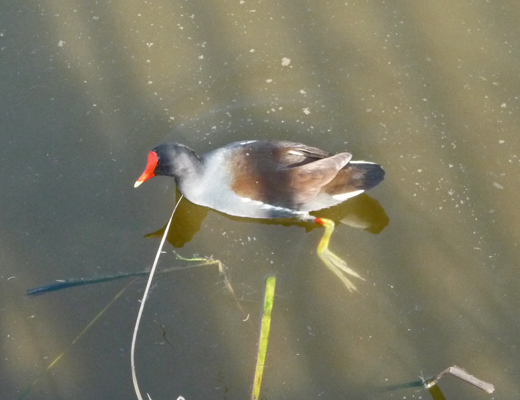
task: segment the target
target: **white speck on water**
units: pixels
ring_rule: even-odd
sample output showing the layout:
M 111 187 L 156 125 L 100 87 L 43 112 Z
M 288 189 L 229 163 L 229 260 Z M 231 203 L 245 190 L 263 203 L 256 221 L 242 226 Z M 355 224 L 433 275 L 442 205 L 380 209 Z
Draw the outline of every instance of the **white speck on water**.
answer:
M 63 47 L 66 42 L 62 40 L 59 40 L 58 45 L 59 47 Z
M 303 108 L 302 110 L 304 114 L 309 115 L 310 113 L 309 108 Z
M 282 66 L 289 66 L 291 62 L 292 61 L 288 58 L 284 57 L 283 59 L 282 57 Z
M 93 16 L 92 19 L 95 20 L 99 20 L 100 17 L 98 16 Z
M 504 144 L 505 142 L 505 140 L 499 140 L 499 142 L 498 140 L 499 144 Z
M 301 94 L 306 94 L 306 91 L 302 89 L 300 91 Z
M 203 59 L 205 57 L 203 55 L 199 55 L 198 57 L 199 59 Z
M 507 106 L 507 104 L 506 103 L 502 103 L 501 106 L 502 108 L 506 108 Z
M 492 184 L 495 188 L 500 189 L 504 189 L 504 187 L 498 183 L 497 182 L 493 182 L 493 184 Z
M 273 82 L 273 79 L 266 79 L 266 82 L 269 83 Z
M 250 49 L 249 51 L 250 53 L 254 53 L 255 51 L 255 49 Z

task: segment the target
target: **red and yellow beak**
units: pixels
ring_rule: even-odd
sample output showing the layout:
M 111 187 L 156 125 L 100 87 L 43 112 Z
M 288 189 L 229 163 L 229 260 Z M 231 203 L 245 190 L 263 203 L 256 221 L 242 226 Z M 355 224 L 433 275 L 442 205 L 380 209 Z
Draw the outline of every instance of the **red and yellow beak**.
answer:
M 154 151 L 150 151 L 148 155 L 147 165 L 146 166 L 145 170 L 136 182 L 135 182 L 134 186 L 135 188 L 145 181 L 155 176 L 155 172 L 154 172 L 157 166 L 158 161 L 158 157 L 156 153 Z

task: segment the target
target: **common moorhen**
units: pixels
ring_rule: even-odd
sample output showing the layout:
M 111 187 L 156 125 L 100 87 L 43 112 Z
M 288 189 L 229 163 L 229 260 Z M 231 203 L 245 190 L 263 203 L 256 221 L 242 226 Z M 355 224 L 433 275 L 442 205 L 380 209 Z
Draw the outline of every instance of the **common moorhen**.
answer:
M 299 143 L 282 141 L 246 140 L 232 143 L 199 156 L 193 150 L 182 144 L 170 143 L 159 145 L 149 152 L 146 169 L 136 182 L 135 187 L 158 174 L 174 177 L 179 190 L 190 202 L 234 216 L 254 218 L 297 218 L 301 220 L 317 222 L 325 227 L 325 232 L 318 246 L 317 253 L 329 269 L 339 277 L 350 291 L 356 288 L 342 272 L 361 278 L 356 272 L 347 267 L 346 263 L 327 248 L 335 223 L 329 219 L 310 216 L 309 212 L 334 206 L 375 186 L 384 179 L 384 171 L 378 164 L 364 161 L 351 161 L 352 154 L 345 152 L 334 155 L 320 149 Z

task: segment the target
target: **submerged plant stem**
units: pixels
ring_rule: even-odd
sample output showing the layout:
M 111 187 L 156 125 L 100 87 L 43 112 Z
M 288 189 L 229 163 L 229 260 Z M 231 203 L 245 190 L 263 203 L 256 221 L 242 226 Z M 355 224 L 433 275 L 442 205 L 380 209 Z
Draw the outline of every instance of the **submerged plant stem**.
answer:
M 264 300 L 264 309 L 262 318 L 260 338 L 255 372 L 253 389 L 251 399 L 255 400 L 259 399 L 260 390 L 265 362 L 267 348 L 270 329 L 272 308 L 273 308 L 274 295 L 276 283 L 276 277 L 270 275 L 266 280 L 266 288 Z

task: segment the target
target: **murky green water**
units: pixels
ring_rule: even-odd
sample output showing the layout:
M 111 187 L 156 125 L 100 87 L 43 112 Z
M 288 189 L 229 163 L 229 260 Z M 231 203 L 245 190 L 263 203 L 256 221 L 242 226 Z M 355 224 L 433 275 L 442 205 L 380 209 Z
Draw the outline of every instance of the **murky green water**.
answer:
M 180 211 L 170 240 L 182 255 L 212 255 L 225 263 L 247 321 L 214 266 L 190 269 L 157 277 L 140 330 L 136 357 L 141 388 L 156 399 L 248 399 L 253 376 L 265 275 L 277 275 L 277 290 L 262 395 L 269 399 L 350 399 L 431 398 L 427 392 L 414 390 L 388 391 L 388 387 L 438 373 L 454 363 L 497 386 L 492 396 L 448 376 L 440 384 L 447 399 L 510 399 L 520 397 L 519 305 L 519 181 L 520 5 L 502 2 L 284 2 L 218 1 L 4 2 L 0 7 L 0 118 L 2 166 L 0 268 L 1 398 L 14 399 L 30 386 L 29 399 L 134 399 L 129 360 L 130 339 L 144 284 L 132 284 L 101 318 L 47 373 L 45 369 L 127 283 L 122 281 L 75 288 L 34 298 L 24 297 L 25 290 L 57 279 L 91 277 L 149 268 L 160 240 L 143 237 L 164 227 L 176 197 L 173 179 L 155 178 L 136 190 L 132 186 L 144 167 L 149 149 L 164 141 L 179 141 L 201 153 L 239 139 L 283 139 L 303 142 L 330 151 L 351 151 L 355 157 L 383 164 L 387 179 L 368 195 L 384 209 L 367 213 L 376 219 L 389 217 L 389 224 L 378 234 L 340 224 L 330 246 L 367 280 L 357 282 L 359 293 L 349 293 L 314 255 L 322 230 L 233 218 L 187 205 Z M 168 243 L 160 268 L 178 264 Z M 356 220 L 366 207 L 352 204 L 342 210 Z

